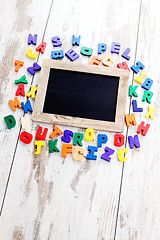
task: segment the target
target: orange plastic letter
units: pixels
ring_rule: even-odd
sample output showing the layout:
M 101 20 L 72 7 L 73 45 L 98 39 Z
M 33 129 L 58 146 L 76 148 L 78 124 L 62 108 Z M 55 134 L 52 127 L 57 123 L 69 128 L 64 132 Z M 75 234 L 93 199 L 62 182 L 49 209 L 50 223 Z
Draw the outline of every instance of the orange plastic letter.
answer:
M 17 97 L 16 98 L 15 96 L 14 101 L 13 100 L 9 100 L 9 103 L 13 110 L 13 111 L 17 111 L 16 110 L 17 107 L 22 108 L 22 106 Z
M 132 124 L 135 126 L 136 125 L 136 121 L 134 113 L 133 112 L 130 116 L 127 114 L 125 115 L 125 119 L 127 127 L 131 126 L 129 125 Z
M 61 135 L 63 132 L 56 126 L 54 126 L 53 128 L 53 132 L 48 136 L 52 139 L 55 135 L 59 134 L 57 135 Z
M 22 67 L 24 64 L 24 62 L 22 61 L 16 60 L 15 63 L 16 67 L 15 68 L 15 72 L 18 72 L 21 65 Z
M 72 144 L 63 144 L 62 147 L 62 158 L 66 158 L 67 154 L 68 153 L 72 153 Z

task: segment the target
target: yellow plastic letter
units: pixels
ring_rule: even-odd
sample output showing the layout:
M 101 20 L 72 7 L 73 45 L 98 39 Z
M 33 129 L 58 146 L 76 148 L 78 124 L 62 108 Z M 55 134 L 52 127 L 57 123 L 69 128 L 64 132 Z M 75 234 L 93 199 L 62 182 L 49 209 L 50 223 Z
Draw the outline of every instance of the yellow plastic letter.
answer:
M 128 153 L 128 150 L 125 148 L 121 148 L 120 150 L 119 148 L 118 155 L 118 160 L 124 162 L 128 159 L 124 157 L 123 158 L 123 153 Z

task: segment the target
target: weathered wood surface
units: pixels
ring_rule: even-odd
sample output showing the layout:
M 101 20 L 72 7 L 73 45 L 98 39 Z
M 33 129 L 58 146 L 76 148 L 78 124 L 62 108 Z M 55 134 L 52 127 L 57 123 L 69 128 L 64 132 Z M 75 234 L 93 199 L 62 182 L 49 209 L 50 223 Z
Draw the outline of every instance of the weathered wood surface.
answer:
M 29 33 L 38 33 L 38 44 L 43 40 L 47 42 L 47 47 L 44 55 L 40 54 L 37 62 L 41 65 L 43 59 L 50 59 L 53 48 L 51 41 L 52 36 L 60 35 L 63 43 L 62 48 L 65 52 L 72 47 L 71 42 L 72 34 L 81 35 L 81 45 L 94 48 L 93 55 L 97 54 L 97 44 L 104 41 L 107 45 L 107 53 L 109 53 L 112 41 L 122 42 L 121 54 L 127 47 L 131 48 L 129 67 L 133 64 L 135 60 L 141 60 L 146 66 L 146 72 L 154 81 L 153 89 L 154 93 L 153 105 L 158 106 L 159 85 L 158 60 L 158 46 L 160 39 L 158 28 L 159 17 L 158 8 L 148 0 L 144 1 L 137 0 L 133 2 L 125 0 L 119 2 L 115 1 L 97 1 L 99 2 L 76 0 L 62 1 L 58 0 L 50 1 L 40 1 L 7 1 L 0 3 L 2 11 L 0 24 L 1 28 L 1 57 L 1 102 L 0 106 L 1 118 L 0 142 L 1 140 L 0 180 L 1 184 L 0 195 L 1 216 L 0 223 L 0 234 L 2 240 L 33 240 L 67 239 L 76 240 L 101 239 L 105 240 L 118 239 L 159 239 L 159 203 L 158 198 L 159 194 L 159 161 L 157 144 L 159 139 L 158 130 L 158 122 L 159 110 L 155 120 L 146 119 L 151 123 L 151 128 L 146 137 L 140 136 L 141 146 L 139 150 L 129 150 L 128 159 L 124 165 L 118 161 L 117 156 L 118 149 L 113 145 L 114 133 L 95 131 L 95 141 L 91 143 L 83 141 L 86 157 L 88 145 L 97 145 L 97 133 L 107 133 L 109 139 L 107 145 L 116 150 L 110 163 L 99 158 L 105 149 L 98 150 L 98 161 L 86 161 L 85 156 L 82 163 L 74 161 L 69 153 L 66 159 L 61 158 L 61 153 L 49 154 L 48 146 L 49 133 L 46 139 L 44 148 L 39 156 L 34 155 L 35 150 L 34 141 L 28 146 L 18 140 L 21 129 L 19 119 L 23 111 L 17 110 L 14 115 L 17 121 L 16 127 L 11 130 L 7 130 L 3 120 L 4 115 L 14 114 L 8 104 L 8 99 L 13 99 L 16 89 L 14 81 L 26 73 L 29 84 L 26 88 L 26 93 L 32 81 L 31 77 L 26 72 L 27 67 L 32 65 L 34 61 L 26 57 L 26 52 L 28 48 L 27 39 Z M 14 63 L 16 59 L 24 61 L 25 65 L 18 74 L 14 72 Z M 39 124 L 31 122 L 27 130 L 35 136 Z M 144 115 L 147 111 L 146 106 L 139 99 L 138 103 L 144 105 L 144 114 L 136 114 L 137 123 L 145 119 Z M 114 65 L 125 60 L 119 55 L 114 54 Z M 70 129 L 75 132 L 84 132 L 84 129 L 71 128 L 63 126 L 61 130 Z M 90 58 L 82 56 L 76 62 L 89 63 Z M 129 127 L 129 135 L 134 135 L 138 127 Z M 128 96 L 126 109 L 126 113 L 132 112 Z M 38 82 L 39 75 L 37 72 L 32 82 L 35 87 Z M 40 124 L 41 126 L 50 128 L 48 133 L 52 132 L 52 125 Z M 62 142 L 58 136 L 58 148 L 62 149 Z M 123 134 L 128 136 L 127 128 L 125 127 Z M 130 76 L 130 84 L 134 76 L 131 71 Z M 74 48 L 78 53 L 81 48 L 75 46 Z M 65 57 L 62 61 L 69 61 Z

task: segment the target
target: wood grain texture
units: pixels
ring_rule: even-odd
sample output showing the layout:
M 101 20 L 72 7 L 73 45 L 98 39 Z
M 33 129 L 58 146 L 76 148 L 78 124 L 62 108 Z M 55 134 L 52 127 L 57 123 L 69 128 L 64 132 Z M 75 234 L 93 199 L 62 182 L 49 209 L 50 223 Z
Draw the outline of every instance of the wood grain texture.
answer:
M 14 154 L 5 147 L 9 142 L 15 151 L 14 162 L 11 173 L 4 202 L 0 223 L 0 232 L 2 240 L 18 239 L 44 240 L 57 239 L 86 240 L 90 239 L 107 240 L 114 239 L 120 185 L 121 181 L 122 163 L 117 160 L 117 151 L 113 143 L 115 134 L 102 131 L 95 131 L 95 142 L 89 143 L 83 140 L 83 147 L 85 150 L 85 156 L 81 163 L 73 160 L 70 153 L 65 160 L 61 156 L 61 152 L 57 153 L 49 154 L 48 146 L 47 142 L 49 138 L 48 135 L 40 155 L 36 156 L 33 154 L 36 150 L 34 146 L 34 142 L 27 146 L 19 140 L 15 149 L 15 136 L 18 140 L 17 132 L 12 131 L 12 138 L 5 133 L 5 137 L 6 141 L 3 145 L 3 150 L 6 155 L 5 161 L 8 162 L 7 169 L 3 169 L 5 178 L 2 182 L 5 187 L 9 168 Z M 93 55 L 97 54 L 97 43 L 102 42 L 107 43 L 107 53 L 109 53 L 112 41 L 117 41 L 122 43 L 121 50 L 121 54 L 127 47 L 131 47 L 131 59 L 129 65 L 133 65 L 136 45 L 140 0 L 135 0 L 133 9 L 133 3 L 126 0 L 120 2 L 114 1 L 102 1 L 97 2 L 80 0 L 74 1 L 65 1 L 54 0 L 48 23 L 43 19 L 49 12 L 50 1 L 47 1 L 48 7 L 43 9 L 47 14 L 42 14 L 42 3 L 31 2 L 30 8 L 33 5 L 37 7 L 34 13 L 32 32 L 37 33 L 36 23 L 39 27 L 44 21 L 47 25 L 44 40 L 48 44 L 44 55 L 40 55 L 38 62 L 41 65 L 43 59 L 50 59 L 53 48 L 51 42 L 51 38 L 60 34 L 63 45 L 64 52 L 71 48 L 71 38 L 73 34 L 82 36 L 81 45 L 90 47 L 94 49 Z M 97 145 L 97 137 L 98 133 L 106 133 L 108 138 L 107 146 L 116 150 L 112 158 L 110 163 L 99 158 L 104 152 L 105 145 L 98 152 L 98 161 L 92 161 L 86 160 L 87 150 L 88 145 Z M 29 32 L 27 28 L 25 37 L 22 38 L 24 42 L 17 50 L 21 52 L 22 48 L 24 52 L 18 55 L 25 58 L 26 47 L 26 36 Z M 35 136 L 38 127 L 38 123 L 31 123 L 27 130 Z M 114 67 L 120 62 L 124 60 L 121 56 L 114 54 Z M 86 130 L 78 128 L 59 127 L 63 130 L 70 129 L 74 132 L 83 132 Z M 76 62 L 88 64 L 91 59 L 83 56 Z M 1 106 L 4 113 L 8 114 L 5 103 L 8 100 L 7 97 L 3 99 Z M 40 75 L 36 74 L 32 85 L 36 86 Z M 40 124 L 41 126 L 49 128 L 49 133 L 52 133 L 52 126 L 45 124 Z M 126 113 L 129 112 L 130 99 L 127 99 Z M 62 142 L 58 136 L 58 148 L 62 150 Z M 9 87 L 5 90 L 9 93 L 12 88 L 7 81 L 6 86 Z M 17 34 L 21 34 L 23 27 L 17 27 Z M 11 75 L 14 73 L 14 65 L 13 68 L 8 70 Z M 74 46 L 75 51 L 80 52 L 80 47 Z M 100 5 L 101 7 L 101 13 L 96 17 Z M 44 32 L 44 29 L 39 28 L 42 36 Z M 131 82 L 133 75 L 131 72 L 129 81 Z M 28 60 L 26 67 L 33 62 Z M 26 24 L 24 19 L 19 25 Z M 90 9 L 90 11 L 84 11 L 84 5 L 86 9 Z M 123 134 L 126 135 L 126 127 Z M 62 61 L 69 61 L 66 58 Z M 101 56 L 105 56 L 104 52 Z M 10 7 L 8 11 L 11 12 Z

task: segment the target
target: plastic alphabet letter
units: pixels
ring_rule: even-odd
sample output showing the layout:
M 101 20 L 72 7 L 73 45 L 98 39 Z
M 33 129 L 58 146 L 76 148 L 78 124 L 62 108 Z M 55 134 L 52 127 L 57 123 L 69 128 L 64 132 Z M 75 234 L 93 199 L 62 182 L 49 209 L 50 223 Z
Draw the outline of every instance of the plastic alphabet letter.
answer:
M 137 105 L 137 100 L 132 100 L 133 112 L 143 112 L 143 108 L 138 108 Z
M 52 38 L 51 41 L 53 42 L 53 46 L 56 47 L 60 47 L 62 44 L 61 40 L 60 42 L 60 37 L 58 36 L 56 36 Z
M 95 153 L 93 152 L 97 152 L 98 151 L 98 147 L 92 146 L 88 146 L 88 151 L 91 153 L 87 154 L 86 159 L 91 160 L 97 160 L 97 156 L 93 154 Z
M 43 127 L 39 126 L 36 134 L 36 138 L 39 140 L 45 140 L 46 139 L 47 131 L 48 133 L 48 128 L 44 128 L 43 135 L 42 132 L 42 128 Z
M 35 141 L 35 145 L 37 146 L 37 151 L 33 154 L 38 155 L 39 155 L 41 151 L 41 147 L 44 146 L 44 141 Z
M 94 141 L 94 129 L 87 128 L 85 131 L 85 140 L 88 141 Z
M 111 158 L 111 157 L 108 156 L 115 154 L 113 153 L 116 151 L 108 147 L 105 148 L 106 153 L 105 153 L 101 155 L 101 159 L 103 159 L 109 162 L 110 162 Z
M 76 35 L 72 35 L 72 45 L 74 46 L 75 45 L 79 46 L 80 42 L 81 35 L 80 37 L 80 35 L 77 37 L 74 36 Z
M 130 53 L 130 48 L 128 48 L 123 52 L 122 57 L 126 59 L 126 60 L 130 60 L 130 56 L 128 56 L 129 51 Z
M 82 162 L 84 153 L 84 149 L 80 147 L 75 147 L 73 154 L 73 158 L 75 161 L 79 161 Z
M 124 145 L 125 136 L 122 134 L 115 134 L 114 139 L 114 144 L 116 147 L 120 147 Z
M 35 92 L 37 91 L 38 87 L 33 88 L 35 87 L 32 85 L 31 86 L 31 90 L 25 95 L 28 97 L 32 97 L 30 98 L 35 99 Z
M 33 135 L 25 131 L 23 131 L 20 135 L 20 140 L 25 143 L 28 144 L 30 144 L 33 138 Z
M 61 139 L 63 142 L 70 143 L 71 139 L 72 136 L 73 138 L 73 132 L 69 130 L 64 130 L 64 136 L 61 137 Z M 71 137 L 70 138 L 70 136 L 71 136 Z
M 103 144 L 106 143 L 108 140 L 108 138 L 106 134 L 98 134 L 98 147 L 102 147 L 102 142 Z
M 107 45 L 104 43 L 99 43 L 98 46 L 98 54 L 101 54 L 103 52 L 101 51 L 106 51 Z
M 51 153 L 56 152 L 60 152 L 60 151 L 56 146 L 56 145 L 58 141 L 58 139 L 53 140 L 55 141 L 50 140 L 48 141 L 49 147 L 49 152 Z
M 150 99 L 151 99 L 153 95 L 153 92 L 145 90 L 144 93 L 142 100 L 144 103 L 145 101 L 146 100 L 150 105 L 151 101 Z
M 121 148 L 120 150 L 119 148 L 118 155 L 118 160 L 124 162 L 128 159 L 124 157 L 123 156 L 124 153 L 128 153 L 128 150 L 125 148 Z
M 106 55 L 104 59 L 103 58 L 102 63 L 104 66 L 111 67 L 113 63 L 113 56 L 111 55 Z
M 131 126 L 129 125 L 132 124 L 135 126 L 136 125 L 136 121 L 134 113 L 133 112 L 130 116 L 127 114 L 125 114 L 125 119 L 127 127 Z
M 33 53 L 35 54 L 32 53 L 33 49 L 28 49 L 26 53 L 27 56 L 32 59 L 36 59 L 38 56 L 38 52 Z
M 54 126 L 53 129 L 53 131 L 49 136 L 51 139 L 58 134 L 59 135 L 61 135 L 63 132 L 56 126 Z
M 10 129 L 16 126 L 16 121 L 13 115 L 9 115 L 5 117 L 4 118 L 5 122 L 8 128 L 9 129 Z
M 81 54 L 87 56 L 91 56 L 93 52 L 93 49 L 87 47 L 83 47 L 83 45 L 81 49 Z
M 15 72 L 18 72 L 21 65 L 22 67 L 24 64 L 24 62 L 22 61 L 16 60 L 15 63 L 16 67 L 15 68 Z
M 119 68 L 127 70 L 130 72 L 130 70 L 127 63 L 125 62 L 121 62 L 123 63 L 118 63 L 117 66 Z
M 71 61 L 75 61 L 78 57 L 79 59 L 79 55 L 72 49 L 68 50 L 65 54 Z
M 29 116 L 25 118 L 22 116 L 21 117 L 22 130 L 26 130 L 30 120 L 30 117 Z
M 137 133 L 140 134 L 141 133 L 144 137 L 148 131 L 148 130 L 150 126 L 150 124 L 146 124 L 146 126 L 144 126 L 145 122 L 143 121 L 142 121 L 138 128 Z
M 24 84 L 28 84 L 28 80 L 27 82 L 26 77 L 24 74 L 20 79 L 16 80 L 15 79 L 15 84 L 23 83 Z
M 153 108 L 150 106 L 148 106 L 148 111 L 149 111 L 145 116 L 146 118 L 151 117 L 149 118 L 154 119 L 154 113 L 157 109 L 158 108 Z
M 43 55 L 47 44 L 46 42 L 42 42 L 36 49 L 37 53 L 39 50 Z
M 142 85 L 141 87 L 147 90 L 149 90 L 151 87 L 153 83 L 153 80 L 149 79 L 151 78 L 146 78 L 146 79 Z
M 31 100 L 27 100 L 27 102 L 25 105 L 22 101 L 21 104 L 23 108 L 25 113 L 28 113 L 28 109 L 31 113 L 32 111 L 32 107 L 30 101 Z
M 138 135 L 135 135 L 134 138 L 132 136 L 128 136 L 128 138 L 129 144 L 131 149 L 134 149 L 134 145 L 136 148 L 140 148 L 140 144 L 139 140 Z
M 56 51 L 52 51 L 51 53 L 52 59 L 54 59 L 63 58 L 64 56 L 63 50 L 60 50 Z
M 16 110 L 17 107 L 22 108 L 22 106 L 17 97 L 16 98 L 15 96 L 14 101 L 13 100 L 9 100 L 9 103 L 13 110 L 13 111 L 17 111 Z
M 111 53 L 114 53 L 119 54 L 120 50 L 120 48 L 121 44 L 117 42 L 113 42 L 112 45 L 111 49 Z
M 15 95 L 18 96 L 20 95 L 24 97 L 25 95 L 25 93 L 24 84 L 19 84 L 19 86 L 18 87 Z
M 79 133 L 75 132 L 74 135 L 73 141 L 73 145 L 76 146 L 78 142 L 78 144 L 79 146 L 83 146 L 82 141 L 84 137 L 84 134 L 83 133 Z
M 136 90 L 138 87 L 137 85 L 133 87 L 133 85 L 130 85 L 129 88 L 129 95 L 130 97 L 135 96 L 133 97 L 138 97 L 138 93 L 137 95 Z
M 134 80 L 135 81 L 140 84 L 144 83 L 143 82 L 143 78 L 148 76 L 147 75 L 147 74 L 144 73 L 142 74 L 138 77 L 135 77 Z
M 142 71 L 145 67 L 139 60 L 136 64 L 136 66 L 132 65 L 131 68 L 136 74 L 139 73 L 139 69 L 142 69 Z
M 72 144 L 63 144 L 62 147 L 62 158 L 66 158 L 67 157 L 67 153 L 72 153 Z
M 102 59 L 96 56 L 93 56 L 89 64 L 90 65 L 94 65 L 92 64 L 99 65 L 102 60 Z
M 34 46 L 35 45 L 37 44 L 37 34 L 34 34 L 34 38 L 32 34 L 29 34 L 28 39 L 28 45 L 31 45 L 32 42 Z
M 33 62 L 33 67 L 28 67 L 27 70 L 30 74 L 34 75 L 35 73 L 35 71 L 37 71 L 41 70 L 41 66 L 39 65 L 35 62 L 34 64 Z

